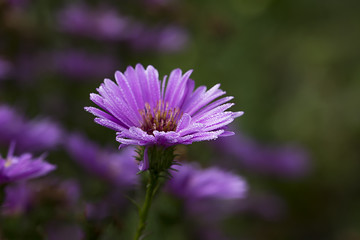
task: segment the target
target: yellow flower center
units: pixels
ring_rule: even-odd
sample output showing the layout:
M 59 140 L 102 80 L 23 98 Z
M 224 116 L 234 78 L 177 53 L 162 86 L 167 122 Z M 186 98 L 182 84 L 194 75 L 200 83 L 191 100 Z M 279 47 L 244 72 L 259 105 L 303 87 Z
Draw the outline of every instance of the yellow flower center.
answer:
M 139 110 L 141 117 L 142 115 L 141 129 L 148 133 L 148 134 L 152 134 L 154 130 L 167 132 L 168 131 L 175 131 L 177 126 L 178 121 L 182 115 L 179 108 L 169 108 L 169 104 L 161 100 L 160 99 L 155 108 L 152 109 L 149 103 L 145 103 L 144 109 Z
M 11 158 L 7 158 L 4 165 L 5 167 L 6 168 L 12 165 L 12 159 Z

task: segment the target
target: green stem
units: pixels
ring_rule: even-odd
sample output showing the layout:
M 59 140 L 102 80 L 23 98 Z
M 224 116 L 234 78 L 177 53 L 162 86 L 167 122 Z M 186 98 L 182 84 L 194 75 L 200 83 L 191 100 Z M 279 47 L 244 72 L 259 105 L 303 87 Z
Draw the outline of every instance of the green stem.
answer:
M 139 220 L 134 240 L 139 240 L 146 226 L 146 221 L 153 197 L 155 195 L 157 188 L 159 178 L 158 175 L 151 172 L 149 172 L 149 182 L 147 186 L 146 194 L 145 199 L 143 206 L 139 209 Z
M 1 226 L 3 226 L 3 218 L 2 211 L 3 205 L 5 198 L 5 184 L 0 184 L 0 239 L 2 239 L 3 235 L 3 230 Z
M 5 197 L 5 184 L 0 184 L 0 206 L 2 204 Z
M 5 192 L 6 184 L 0 184 L 0 211 L 2 207 L 5 200 L 5 196 L 6 196 Z M 1 216 L 1 210 L 0 212 L 0 218 Z

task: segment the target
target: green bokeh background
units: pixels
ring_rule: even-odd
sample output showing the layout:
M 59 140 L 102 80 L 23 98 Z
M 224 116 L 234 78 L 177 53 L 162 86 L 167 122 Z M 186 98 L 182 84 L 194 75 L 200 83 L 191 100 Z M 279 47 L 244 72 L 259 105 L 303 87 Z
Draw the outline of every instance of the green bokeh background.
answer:
M 299 143 L 309 151 L 311 170 L 306 177 L 296 180 L 274 178 L 240 170 L 249 181 L 250 188 L 274 192 L 283 198 L 287 206 L 287 211 L 284 217 L 273 222 L 247 216 L 240 216 L 224 224 L 228 232 L 237 239 L 275 240 L 286 239 L 326 239 L 347 240 L 360 239 L 360 44 L 360 2 L 353 0 L 338 1 L 284 0 L 271 0 L 177 1 L 170 10 L 157 10 L 145 8 L 136 1 L 131 2 L 111 1 L 118 11 L 153 24 L 160 22 L 175 22 L 189 29 L 190 40 L 186 48 L 178 53 L 131 52 L 125 47 L 113 45 L 107 46 L 101 42 L 75 39 L 67 35 L 54 31 L 54 12 L 66 3 L 64 1 L 32 1 L 27 8 L 24 22 L 27 30 L 23 31 L 9 25 L 8 12 L 2 11 L 2 55 L 14 56 L 25 48 L 32 52 L 60 49 L 65 46 L 86 49 L 93 52 L 113 52 L 123 60 L 118 69 L 123 70 L 128 66 L 138 63 L 155 65 L 162 77 L 176 67 L 186 70 L 194 69 L 192 76 L 198 86 L 203 84 L 209 87 L 219 82 L 228 95 L 234 96 L 235 109 L 245 111 L 245 115 L 235 122 L 245 134 L 265 143 L 278 144 L 293 142 Z M 25 110 L 28 116 L 50 116 L 59 121 L 69 130 L 82 130 L 100 142 L 112 144 L 116 148 L 112 132 L 94 124 L 91 116 L 82 110 L 83 106 L 91 105 L 87 95 L 96 88 L 102 80 L 79 83 L 64 79 L 60 76 L 49 75 L 37 80 L 37 84 L 23 84 L 8 82 L 2 85 L 0 101 L 18 106 Z M 86 175 L 69 160 L 58 160 L 64 156 L 60 153 L 54 153 L 53 161 L 60 165 L 59 174 L 72 177 L 82 173 L 80 179 L 86 179 Z M 168 235 L 150 235 L 149 239 L 182 239 L 182 226 L 175 225 Z M 167 206 L 169 199 L 160 197 L 154 209 L 171 212 L 171 206 Z M 195 156 L 201 156 L 201 143 L 188 151 L 196 151 Z M 66 111 L 58 112 L 56 105 L 66 104 Z M 163 231 L 160 226 L 153 226 L 158 233 Z M 96 6 L 96 0 L 89 3 Z M 92 188 L 88 187 L 87 192 L 91 192 Z M 11 20 L 17 23 L 21 20 Z

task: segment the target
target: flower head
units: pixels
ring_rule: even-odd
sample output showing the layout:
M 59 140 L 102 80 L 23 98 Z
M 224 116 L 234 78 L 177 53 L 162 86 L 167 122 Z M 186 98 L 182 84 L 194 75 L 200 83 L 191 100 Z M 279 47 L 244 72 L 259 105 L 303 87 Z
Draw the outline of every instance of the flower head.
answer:
M 103 8 L 93 9 L 83 4 L 74 4 L 68 6 L 60 11 L 58 14 L 58 22 L 60 30 L 69 33 L 82 36 L 87 37 L 95 38 L 101 40 L 114 40 L 112 41 L 121 40 L 128 35 L 127 34 L 130 22 L 127 18 L 120 15 L 113 9 L 107 8 Z
M 80 226 L 76 225 L 78 224 L 65 223 L 57 221 L 52 221 L 46 225 L 45 230 L 46 239 L 51 240 L 59 240 L 68 239 L 79 240 L 84 239 L 84 233 Z
M 237 160 L 229 162 L 233 168 L 235 163 L 241 163 L 242 166 L 257 172 L 269 175 L 281 177 L 296 178 L 305 176 L 310 170 L 310 157 L 306 150 L 295 144 L 288 144 L 277 146 L 271 146 L 262 144 L 246 136 L 236 129 L 234 129 L 237 135 L 215 142 L 217 149 L 221 151 L 221 156 L 232 156 L 226 159 Z
M 70 134 L 67 139 L 65 147 L 68 152 L 73 159 L 91 173 L 119 187 L 130 187 L 137 183 L 138 178 L 136 174 L 137 168 L 134 156 L 134 149 L 131 148 L 125 149 L 121 152 L 117 151 L 110 151 L 103 149 L 98 145 L 80 134 Z
M 42 119 L 38 118 L 24 123 L 24 130 L 21 136 L 19 135 L 16 142 L 19 143 L 19 148 L 23 151 L 37 151 L 48 150 L 53 149 L 61 143 L 63 133 L 61 127 L 57 123 L 53 122 L 49 119 L 44 118 Z
M 56 123 L 48 119 L 44 118 L 38 118 L 30 120 L 26 119 L 23 115 L 19 113 L 9 106 L 5 105 L 0 105 L 0 143 L 8 145 L 13 141 L 17 143 L 17 151 L 23 152 L 32 151 L 30 152 L 49 150 L 54 148 L 60 144 L 62 137 L 63 132 L 60 126 Z
M 5 192 L 5 198 L 2 207 L 2 213 L 6 215 L 20 215 L 24 214 L 28 211 L 35 210 L 38 206 L 51 203 L 54 207 L 58 205 L 62 210 L 67 209 L 74 209 L 77 205 L 80 195 L 80 186 L 75 180 L 61 180 L 57 178 L 48 178 L 46 179 L 39 179 L 34 181 L 28 182 L 21 181 L 15 184 L 12 184 L 6 187 Z
M 42 176 L 48 173 L 56 168 L 55 166 L 44 161 L 43 155 L 34 159 L 31 154 L 27 153 L 23 154 L 19 156 L 13 156 L 14 147 L 13 143 L 9 151 L 8 156 L 5 158 L 0 157 L 0 184 L 21 180 L 25 180 Z
M 29 188 L 28 187 L 26 182 L 20 182 L 20 183 L 8 186 L 5 190 L 5 197 L 4 202 L 1 207 L 2 209 L 1 214 L 8 215 L 20 215 L 27 211 L 29 207 L 30 198 L 31 192 Z
M 170 24 L 165 26 L 159 26 L 151 27 L 144 25 L 140 23 L 136 23 L 132 28 L 131 34 L 129 34 L 129 44 L 134 50 L 141 51 L 147 51 L 147 50 L 163 52 L 175 52 L 179 51 L 185 47 L 188 41 L 189 37 L 188 32 L 182 27 Z
M 175 52 L 183 49 L 188 41 L 189 35 L 187 31 L 182 27 L 174 24 L 160 25 L 150 25 L 131 17 L 120 14 L 113 9 L 106 7 L 102 7 L 95 9 L 82 4 L 71 4 L 58 12 L 58 24 L 61 31 L 79 36 L 93 38 L 91 39 L 110 41 L 120 41 L 136 51 L 148 51 L 171 52 Z M 105 66 L 99 60 L 100 66 Z M 95 68 L 90 71 L 96 71 Z
M 178 172 L 173 172 L 173 178 L 169 180 L 166 189 L 172 195 L 182 200 L 185 212 L 193 218 L 201 221 L 202 222 L 216 222 L 227 217 L 233 213 L 235 208 L 247 195 L 248 189 L 248 185 L 243 178 L 235 174 L 214 167 L 203 169 L 194 164 L 183 164 L 178 170 Z
M 89 98 L 103 110 L 89 106 L 85 109 L 96 116 L 95 121 L 99 124 L 117 131 L 117 140 L 122 146 L 131 145 L 159 145 L 167 147 L 178 144 L 189 144 L 193 142 L 216 139 L 220 136 L 226 136 L 234 134 L 225 130 L 227 125 L 237 117 L 241 116 L 243 112 L 225 111 L 234 104 L 228 102 L 234 97 L 226 97 L 215 100 L 226 93 L 219 89 L 219 83 L 207 91 L 205 86 L 201 86 L 196 89 L 194 81 L 190 79 L 191 70 L 183 74 L 179 68 L 172 71 L 166 83 L 166 75 L 161 82 L 158 72 L 152 65 L 145 69 L 140 63 L 134 68 L 128 67 L 124 73 L 117 71 L 115 75 L 116 83 L 108 79 L 97 89 L 100 94 L 91 94 Z
M 183 164 L 177 173 L 173 173 L 174 177 L 168 182 L 168 190 L 175 195 L 187 200 L 214 199 L 235 199 L 244 198 L 248 189 L 247 184 L 242 178 L 234 174 L 227 172 L 215 167 L 204 169 L 200 169 L 197 165 Z
M 11 71 L 12 67 L 10 63 L 6 60 L 1 57 L 0 58 L 0 80 L 1 80 L 7 77 Z
M 24 129 L 23 128 L 24 122 L 22 118 L 14 109 L 9 106 L 5 105 L 0 105 L 0 133 L 1 131 L 0 138 L 0 142 L 7 145 L 12 141 L 16 140 L 17 136 L 19 135 L 19 131 L 23 131 Z
M 69 49 L 56 52 L 49 56 L 53 58 L 53 70 L 73 79 L 79 81 L 84 80 L 95 79 L 100 76 L 107 75 L 112 72 L 115 67 L 119 64 L 117 60 L 112 56 L 104 54 L 95 54 L 79 50 Z

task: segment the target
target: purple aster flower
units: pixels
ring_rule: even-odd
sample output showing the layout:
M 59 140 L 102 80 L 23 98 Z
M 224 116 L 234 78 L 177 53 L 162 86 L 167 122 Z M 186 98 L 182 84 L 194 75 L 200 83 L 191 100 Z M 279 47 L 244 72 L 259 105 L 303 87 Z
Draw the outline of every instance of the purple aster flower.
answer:
M 25 180 L 42 176 L 54 170 L 57 167 L 44 161 L 44 156 L 36 157 L 38 158 L 33 158 L 31 154 L 25 153 L 19 156 L 13 156 L 14 148 L 14 144 L 12 144 L 9 150 L 9 152 L 6 158 L 0 157 L 0 184 L 2 184 L 21 180 Z
M 231 240 L 234 238 L 230 238 L 226 236 L 225 236 L 224 232 L 222 232 L 218 224 L 212 224 L 214 225 L 204 226 L 203 226 L 198 229 L 197 230 L 198 233 L 195 239 L 208 240 Z M 239 238 L 235 238 L 238 240 L 239 240 Z
M 22 7 L 26 6 L 26 5 L 28 2 L 28 0 L 8 0 L 7 2 L 13 7 Z
M 84 5 L 71 5 L 59 12 L 58 16 L 58 21 L 60 30 L 75 35 L 92 38 L 97 40 L 116 41 L 120 41 L 131 46 L 135 50 L 145 50 L 169 52 L 177 51 L 183 48 L 186 44 L 188 40 L 188 35 L 187 31 L 179 26 L 172 25 L 164 26 L 158 25 L 150 26 L 130 17 L 121 15 L 112 9 L 104 7 L 97 9 L 92 9 Z
M 79 186 L 77 182 L 73 180 L 68 180 L 62 181 L 58 179 L 54 178 L 48 178 L 45 180 L 37 180 L 29 182 L 21 182 L 7 186 L 5 200 L 2 207 L 3 213 L 7 215 L 19 215 L 24 214 L 28 211 L 33 209 L 42 204 L 50 201 L 55 203 L 60 204 L 62 209 L 67 208 L 75 208 L 80 196 L 80 190 Z
M 173 172 L 173 178 L 168 183 L 167 189 L 173 194 L 186 200 L 195 199 L 199 200 L 204 199 L 237 199 L 244 198 L 248 189 L 247 183 L 240 177 L 234 174 L 227 172 L 215 167 L 213 167 L 206 169 L 200 169 L 196 164 L 182 164 L 182 166 L 178 168 L 178 172 Z
M 178 0 L 143 0 L 143 1 L 147 7 L 165 7 L 165 6 L 173 4 L 178 2 Z
M 233 210 L 240 213 L 241 215 L 248 214 L 254 216 L 259 217 L 268 221 L 277 221 L 284 217 L 286 213 L 287 207 L 285 201 L 280 197 L 272 193 L 260 192 L 262 193 L 250 193 L 248 197 L 242 201 L 242 203 L 237 205 Z
M 65 205 L 71 207 L 69 208 L 76 206 L 76 205 L 80 198 L 81 190 L 80 192 L 80 187 L 77 181 L 72 179 L 61 180 L 56 178 L 52 178 L 52 179 L 45 181 L 41 182 L 42 186 L 42 191 L 44 192 L 49 191 L 47 192 L 52 192 L 56 199 L 56 196 L 60 196 L 60 202 L 61 202 Z M 48 194 L 49 197 L 49 195 L 51 196 L 52 194 Z M 37 193 L 34 194 L 38 194 L 38 191 Z
M 71 5 L 59 12 L 58 17 L 59 26 L 62 31 L 82 36 L 87 37 L 95 38 L 101 40 L 122 40 L 127 36 L 127 32 L 129 27 L 129 20 L 125 17 L 118 15 L 114 9 L 104 8 L 96 9 L 92 9 L 85 5 L 78 5 Z
M 183 49 L 188 41 L 189 36 L 186 30 L 178 26 L 173 25 L 165 26 L 158 26 L 150 28 L 141 24 L 136 24 L 132 29 L 129 40 L 131 45 L 135 50 L 139 51 L 143 51 L 147 50 L 165 52 L 175 52 Z
M 188 164 L 184 164 L 180 167 L 178 167 L 178 172 L 173 172 L 173 178 L 169 180 L 166 186 L 166 190 L 173 195 L 183 200 L 185 209 L 188 215 L 195 218 L 203 223 L 218 222 L 230 215 L 239 203 L 239 201 L 246 197 L 248 189 L 248 185 L 241 177 L 214 167 L 206 169 L 201 169 L 196 165 Z
M 4 78 L 8 77 L 9 73 L 10 74 L 12 67 L 10 63 L 6 60 L 0 57 L 0 80 L 4 79 Z
M 62 10 L 58 13 L 58 20 L 60 29 L 67 32 L 72 33 L 83 35 L 87 35 L 90 34 L 91 30 L 88 26 L 91 25 L 87 22 L 91 19 L 84 7 L 77 5 L 71 5 L 73 6 L 69 6 Z
M 30 206 L 31 192 L 30 188 L 27 186 L 26 182 L 20 182 L 20 183 L 8 186 L 5 190 L 5 199 L 3 205 L 1 206 L 2 212 L 3 214 L 8 215 L 20 215 L 27 211 L 28 210 Z
M 86 209 L 85 213 L 87 218 L 89 219 L 96 220 L 103 220 L 108 217 L 115 216 L 115 217 L 119 214 L 124 214 L 124 212 L 128 209 L 130 202 L 125 196 L 124 198 L 124 193 L 125 192 L 120 189 L 115 189 L 97 201 L 93 202 L 88 202 L 86 205 Z
M 14 141 L 17 145 L 17 149 L 22 152 L 31 151 L 40 151 L 52 149 L 57 146 L 60 142 L 62 138 L 62 131 L 60 127 L 55 123 L 47 119 L 35 119 L 30 121 L 26 119 L 12 108 L 8 106 L 4 105 L 0 105 L 0 142 L 7 145 Z
M 300 177 L 305 175 L 309 170 L 309 157 L 305 149 L 299 147 L 294 145 L 288 144 L 284 146 L 271 147 L 262 145 L 244 136 L 240 133 L 236 131 L 236 135 L 228 138 L 223 138 L 215 143 L 221 151 L 223 155 L 233 156 L 239 160 L 245 167 L 266 174 L 275 175 L 285 177 Z
M 112 56 L 108 55 L 101 55 L 91 54 L 87 52 L 83 51 L 75 50 L 67 50 L 55 53 L 54 52 L 53 59 L 54 65 L 52 69 L 71 78 L 78 79 L 91 79 L 110 74 L 114 71 L 118 65 L 118 61 Z
M 136 174 L 137 170 L 137 166 L 134 157 L 135 153 L 133 148 L 124 149 L 122 152 L 107 151 L 102 149 L 96 144 L 78 134 L 72 134 L 67 138 L 66 145 L 67 150 L 73 159 L 90 172 L 111 183 L 119 186 L 128 187 L 132 186 L 137 183 L 138 179 Z
M 61 141 L 63 133 L 59 125 L 53 122 L 48 119 L 35 119 L 25 123 L 25 129 L 21 135 L 22 140 L 20 140 L 20 135 L 17 140 L 19 147 L 22 151 L 38 151 L 52 149 L 58 145 Z
M 241 116 L 244 112 L 225 111 L 234 104 L 228 103 L 233 97 L 218 98 L 226 93 L 219 89 L 219 83 L 207 91 L 205 86 L 201 86 L 196 89 L 194 81 L 190 79 L 191 70 L 183 74 L 179 68 L 172 71 L 166 84 L 166 75 L 163 81 L 159 80 L 159 74 L 153 66 L 148 66 L 146 70 L 140 63 L 136 68 L 128 67 L 124 73 L 117 71 L 115 75 L 116 83 L 108 79 L 97 89 L 100 94 L 91 94 L 89 98 L 103 110 L 89 106 L 85 109 L 96 116 L 95 122 L 118 132 L 116 140 L 123 146 L 132 145 L 159 145 L 167 147 L 178 144 L 190 144 L 197 141 L 212 140 L 222 136 L 228 136 L 234 133 L 226 131 L 227 125 L 237 117 Z
M 29 85 L 33 84 L 34 81 L 38 80 L 47 69 L 49 60 L 47 58 L 44 62 L 40 55 L 21 52 L 22 53 L 18 55 L 14 61 L 14 66 L 16 66 L 16 72 L 15 70 L 11 72 L 12 77 L 23 84 L 27 84 Z
M 85 235 L 81 227 L 76 224 L 65 223 L 63 222 L 58 221 L 54 221 L 49 223 L 46 225 L 45 230 L 46 239 L 51 240 L 61 240 L 65 239 L 70 240 L 80 240 L 84 239 Z
M 23 120 L 22 118 L 15 110 L 8 106 L 4 105 L 0 105 L 0 133 L 1 131 L 0 138 L 0 142 L 4 144 L 9 145 L 11 141 L 16 140 L 16 138 L 23 129 Z
M 183 49 L 187 42 L 189 37 L 187 31 L 183 28 L 176 26 L 167 26 L 162 28 L 160 32 L 158 34 L 158 43 L 155 45 L 157 50 L 162 51 L 170 52 L 177 51 Z

